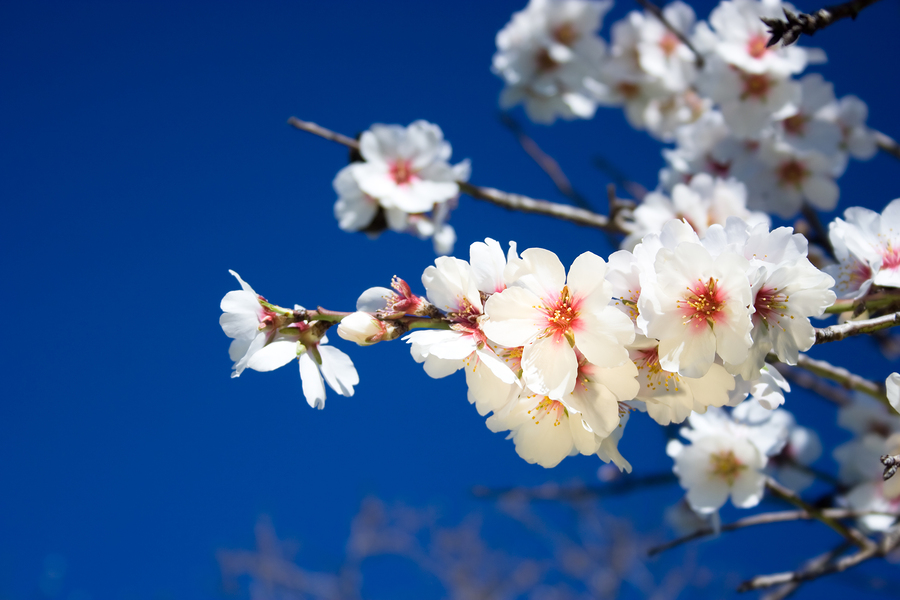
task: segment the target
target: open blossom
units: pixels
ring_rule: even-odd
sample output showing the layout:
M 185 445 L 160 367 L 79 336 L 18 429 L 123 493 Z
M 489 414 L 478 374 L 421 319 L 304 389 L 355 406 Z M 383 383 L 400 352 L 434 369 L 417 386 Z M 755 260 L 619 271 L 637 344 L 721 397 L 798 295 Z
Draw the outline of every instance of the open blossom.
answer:
M 330 346 L 325 346 L 327 339 L 317 325 L 300 322 L 290 322 L 287 318 L 289 312 L 269 304 L 233 271 L 229 271 L 241 282 L 242 290 L 229 292 L 222 300 L 221 307 L 224 313 L 220 318 L 220 324 L 226 334 L 234 339 L 229 349 L 230 357 L 235 361 L 233 377 L 238 377 L 245 368 L 264 372 L 279 368 L 298 358 L 303 391 L 308 403 L 314 408 L 324 408 L 325 390 L 323 380 L 340 395 L 353 396 L 353 388 L 360 380 L 350 358 L 343 352 Z
M 741 363 L 746 359 L 751 345 L 751 290 L 746 275 L 749 265 L 745 258 L 727 250 L 714 257 L 700 243 L 682 242 L 673 250 L 662 248 L 656 255 L 655 274 L 641 275 L 642 292 L 638 304 L 639 314 L 637 325 L 645 335 L 659 340 L 659 362 L 663 369 L 689 377 L 701 377 L 707 373 L 718 355 L 726 362 Z
M 885 383 L 887 395 L 889 401 L 894 410 L 900 413 L 900 373 L 893 372 L 886 380 Z
M 666 451 L 675 461 L 674 471 L 678 476 L 680 485 L 687 490 L 687 499 L 692 509 L 701 514 L 707 514 L 718 510 L 730 497 L 734 506 L 748 508 L 758 504 L 764 492 L 765 478 L 762 470 L 766 467 L 768 456 L 777 454 L 786 444 L 787 431 L 780 421 L 769 418 L 758 421 L 755 416 L 757 407 L 749 403 L 739 406 L 731 416 L 722 409 L 710 408 L 706 414 L 693 414 L 688 420 L 690 427 L 681 428 L 680 434 L 692 443 L 686 446 L 677 440 L 670 440 Z
M 817 72 L 805 76 L 800 80 L 801 92 L 801 100 L 796 114 L 778 123 L 776 128 L 780 136 L 786 143 L 799 150 L 814 150 L 831 157 L 837 153 L 842 136 L 839 126 L 831 120 L 821 118 L 819 114 L 822 109 L 836 103 L 832 84 L 828 82 Z
M 826 308 L 834 303 L 835 295 L 831 290 L 835 280 L 814 266 L 807 258 L 808 244 L 805 238 L 786 226 L 770 231 L 764 223 L 752 227 L 738 218 L 730 218 L 725 227 L 717 226 L 711 227 L 703 245 L 713 250 L 729 247 L 742 254 L 749 262 L 748 279 L 753 300 L 752 331 L 753 344 L 745 361 L 726 365 L 732 373 L 739 374 L 748 381 L 758 378 L 768 352 L 774 351 L 780 360 L 789 364 L 796 364 L 799 352 L 808 350 L 815 343 L 815 332 L 809 318 L 822 316 Z
M 774 137 L 767 137 L 760 143 L 758 152 L 759 168 L 753 177 L 748 179 L 748 186 L 751 192 L 750 207 L 765 210 L 789 219 L 801 210 L 804 202 L 818 209 L 828 211 L 833 210 L 837 204 L 840 192 L 832 173 L 832 160 L 820 152 L 811 150 L 801 151 Z
M 523 102 L 529 118 L 536 122 L 551 123 L 559 116 L 565 119 L 592 118 L 598 105 L 591 84 L 596 87 L 600 64 L 606 52 L 604 43 L 597 35 L 603 17 L 613 3 L 606 1 L 570 0 L 531 0 L 525 9 L 514 14 L 511 21 L 498 33 L 496 39 L 497 51 L 493 58 L 492 71 L 504 79 L 506 85 L 500 97 L 500 106 L 506 109 Z
M 633 341 L 634 329 L 630 319 L 609 304 L 611 299 L 611 285 L 605 281 L 606 265 L 602 258 L 588 252 L 576 258 L 567 275 L 564 267 L 555 254 L 546 250 L 535 248 L 523 251 L 521 258 L 510 265 L 515 278 L 506 289 L 489 297 L 484 307 L 488 320 L 483 323 L 483 331 L 491 340 L 508 347 L 524 346 L 521 364 L 524 383 L 533 390 L 557 400 L 572 392 L 576 384 L 578 367 L 576 348 L 593 364 L 599 367 L 614 367 L 623 364 L 628 358 L 624 345 Z
M 842 297 L 858 298 L 867 294 L 871 286 L 900 287 L 900 197 L 891 202 L 881 214 L 862 207 L 851 207 L 844 212 L 844 219 L 836 218 L 829 226 L 829 237 L 839 264 L 826 269 L 836 280 L 835 290 Z

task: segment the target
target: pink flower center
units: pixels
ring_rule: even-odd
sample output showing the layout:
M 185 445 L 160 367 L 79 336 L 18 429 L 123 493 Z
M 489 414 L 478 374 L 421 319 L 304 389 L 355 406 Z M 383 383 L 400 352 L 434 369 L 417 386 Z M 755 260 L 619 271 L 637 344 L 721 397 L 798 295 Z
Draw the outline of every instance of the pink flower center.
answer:
M 796 159 L 791 159 L 780 164 L 777 169 L 777 175 L 780 185 L 794 187 L 799 189 L 809 173 L 804 164 Z
M 685 325 L 689 325 L 695 328 L 704 328 L 724 319 L 725 318 L 724 309 L 726 302 L 726 294 L 719 288 L 717 279 L 711 277 L 705 282 L 699 279 L 693 288 L 687 287 L 688 293 L 683 299 L 677 301 L 677 307 L 682 313 L 685 318 Z
M 567 411 L 562 403 L 545 396 L 534 408 L 528 411 L 528 413 L 535 424 L 538 424 L 548 416 L 554 420 L 553 427 L 560 425 L 561 418 L 567 415 Z
M 415 177 L 415 172 L 412 168 L 409 160 L 400 159 L 391 165 L 389 171 L 392 178 L 398 185 L 402 185 L 410 183 Z
M 678 374 L 667 371 L 662 368 L 659 362 L 658 346 L 639 350 L 635 361 L 636 365 L 642 372 L 639 376 L 639 382 L 642 377 L 646 380 L 643 384 L 652 391 L 656 391 L 660 386 L 666 392 L 674 391 L 675 392 L 680 391 L 679 385 L 680 381 Z
M 900 266 L 900 249 L 894 247 L 889 242 L 882 252 L 882 269 L 894 269 Z
M 764 34 L 756 34 L 748 40 L 747 49 L 748 54 L 752 57 L 758 59 L 767 53 L 769 49 L 767 46 L 769 40 L 769 36 Z
M 707 166 L 711 173 L 711 174 L 726 178 L 730 171 L 731 162 L 719 162 L 707 154 Z
M 783 312 L 787 307 L 789 296 L 779 292 L 778 288 L 761 288 L 757 294 L 754 305 L 756 311 L 754 315 L 754 319 L 761 318 L 770 323 L 778 322 L 778 316 L 782 317 L 786 316 Z
M 670 31 L 667 31 L 660 40 L 658 45 L 666 56 L 669 57 L 673 54 L 680 44 L 680 41 L 676 35 Z
M 743 81 L 744 88 L 741 94 L 741 100 L 745 100 L 749 98 L 753 98 L 762 101 L 766 99 L 770 91 L 772 82 L 766 74 L 750 74 L 742 73 L 741 77 Z
M 546 327 L 544 335 L 552 336 L 557 343 L 564 337 L 570 340 L 570 344 L 574 345 L 574 330 L 577 324 L 579 314 L 578 307 L 579 301 L 570 295 L 568 288 L 565 285 L 556 302 L 546 303 L 540 308 L 546 316 Z

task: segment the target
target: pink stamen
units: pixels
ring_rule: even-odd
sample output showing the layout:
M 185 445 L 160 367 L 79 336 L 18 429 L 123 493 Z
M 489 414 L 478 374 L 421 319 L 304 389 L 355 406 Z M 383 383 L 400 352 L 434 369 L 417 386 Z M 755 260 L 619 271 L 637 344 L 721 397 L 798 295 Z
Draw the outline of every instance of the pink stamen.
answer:
M 541 311 L 546 315 L 545 334 L 551 336 L 558 342 L 563 338 L 571 337 L 579 326 L 578 318 L 579 314 L 578 306 L 580 301 L 570 295 L 568 288 L 565 286 L 556 301 L 541 307 Z
M 400 159 L 391 165 L 389 171 L 392 178 L 398 185 L 408 184 L 416 178 L 416 173 L 412 168 L 409 160 Z
M 717 279 L 711 277 L 705 282 L 699 279 L 697 283 L 687 288 L 688 294 L 676 303 L 678 309 L 682 311 L 685 320 L 684 324 L 697 329 L 703 329 L 717 322 L 723 321 L 726 317 L 724 310 L 727 298 L 725 292 L 719 288 Z
M 758 59 L 765 55 L 769 49 L 767 46 L 769 39 L 769 35 L 757 34 L 748 39 L 747 48 L 748 54 L 752 57 Z

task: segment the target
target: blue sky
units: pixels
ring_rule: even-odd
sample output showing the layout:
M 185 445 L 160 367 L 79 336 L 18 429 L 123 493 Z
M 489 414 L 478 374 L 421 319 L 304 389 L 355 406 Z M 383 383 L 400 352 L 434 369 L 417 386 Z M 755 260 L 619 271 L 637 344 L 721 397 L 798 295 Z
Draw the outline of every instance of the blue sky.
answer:
M 68 568 L 59 598 L 219 598 L 216 548 L 252 546 L 252 527 L 259 513 L 270 513 L 284 535 L 302 540 L 305 565 L 326 570 L 338 561 L 352 516 L 365 495 L 442 506 L 452 519 L 482 506 L 468 495 L 472 485 L 528 485 L 593 477 L 600 461 L 579 456 L 550 471 L 523 462 L 501 435 L 491 434 L 466 400 L 463 376 L 431 381 L 411 360 L 402 342 L 361 349 L 336 341 L 355 360 L 362 380 L 352 399 L 331 395 L 323 412 L 306 406 L 295 368 L 229 379 L 228 341 L 218 327 L 219 299 L 236 286 L 227 269 L 234 269 L 272 302 L 348 310 L 362 290 L 400 275 L 417 288 L 421 271 L 435 259 L 429 242 L 389 233 L 374 241 L 340 232 L 333 217 L 331 179 L 346 161 L 346 149 L 287 127 L 291 114 L 353 136 L 375 122 L 407 124 L 420 117 L 439 124 L 453 147 L 453 160 L 472 159 L 472 182 L 555 201 L 562 198 L 497 119 L 500 82 L 489 70 L 495 34 L 523 2 L 125 3 L 90 1 L 0 3 L 0 180 L 4 217 L 0 221 L 6 313 L 12 316 L 2 357 L 6 368 L 0 423 L 0 598 L 42 598 L 36 587 L 47 555 L 64 556 Z M 854 92 L 870 105 L 869 125 L 900 137 L 896 73 L 898 3 L 887 1 L 811 39 L 829 53 L 830 63 L 815 69 L 834 82 L 838 96 Z M 627 126 L 620 110 L 605 109 L 594 120 L 525 128 L 561 164 L 577 188 L 602 211 L 608 177 L 591 166 L 593 156 L 603 156 L 634 180 L 653 188 L 662 162 L 659 143 Z M 512 213 L 464 197 L 453 217 L 462 257 L 469 243 L 487 237 L 555 250 L 566 264 L 587 249 L 606 256 L 611 250 L 602 234 L 570 225 Z M 841 181 L 841 208 L 861 204 L 878 210 L 900 194 L 897 160 L 881 155 L 866 163 L 853 162 Z M 670 469 L 661 429 L 636 418 L 622 444 L 638 475 Z M 892 369 L 862 340 L 814 354 L 838 361 L 880 380 Z M 796 394 L 788 404 L 802 423 L 823 427 L 827 446 L 847 437 L 834 427 L 834 410 L 823 402 Z M 622 499 L 615 509 L 648 527 L 658 526 L 662 507 L 681 496 L 675 487 L 654 493 L 651 511 Z M 811 531 L 809 546 L 790 548 L 745 570 L 786 568 L 819 551 Z M 715 565 L 741 555 L 721 545 L 703 555 Z M 621 1 L 606 20 L 607 25 L 635 7 Z M 704 18 L 712 3 L 694 5 Z

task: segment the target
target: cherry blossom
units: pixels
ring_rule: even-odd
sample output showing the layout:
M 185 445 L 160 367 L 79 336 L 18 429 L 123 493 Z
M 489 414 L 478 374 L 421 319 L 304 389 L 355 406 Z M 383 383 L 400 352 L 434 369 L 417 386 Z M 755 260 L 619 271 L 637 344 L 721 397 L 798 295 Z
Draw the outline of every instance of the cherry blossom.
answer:
M 845 210 L 844 219 L 836 218 L 829 226 L 829 237 L 839 264 L 825 270 L 836 279 L 835 290 L 843 297 L 859 298 L 867 294 L 871 286 L 900 287 L 900 199 L 895 199 L 879 214 L 866 208 L 852 207 Z

